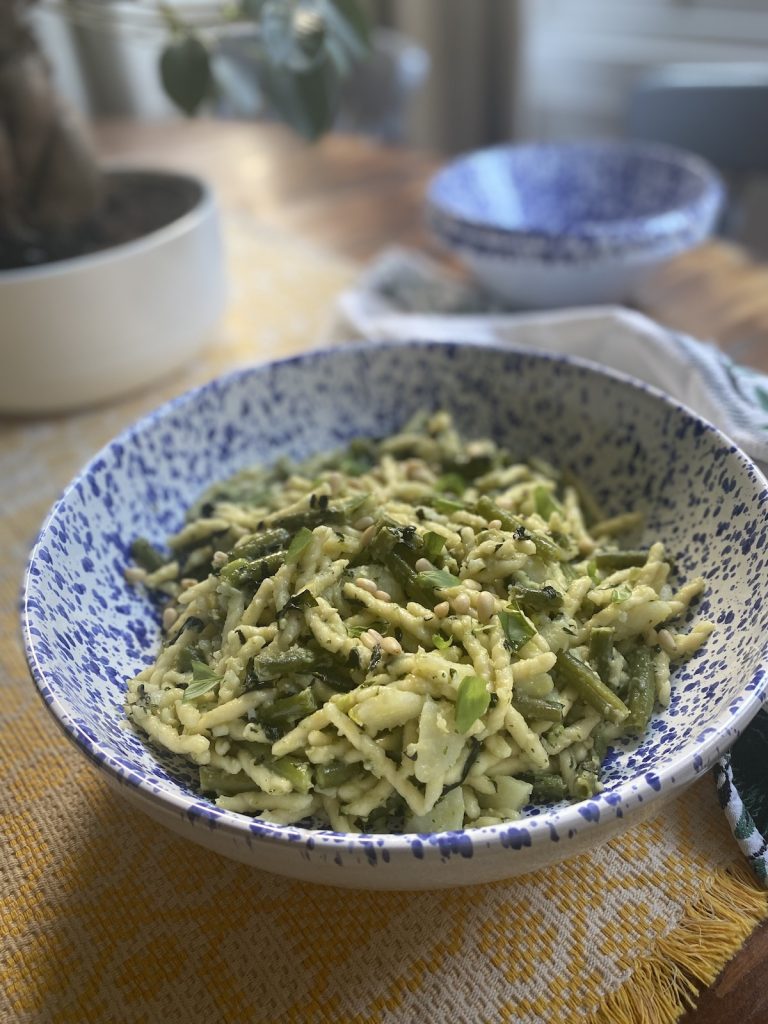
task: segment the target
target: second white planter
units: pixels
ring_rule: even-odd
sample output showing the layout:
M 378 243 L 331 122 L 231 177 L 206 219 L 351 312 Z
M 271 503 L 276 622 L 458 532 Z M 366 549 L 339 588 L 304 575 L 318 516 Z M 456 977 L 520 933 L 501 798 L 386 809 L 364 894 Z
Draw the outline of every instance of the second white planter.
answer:
M 0 413 L 61 412 L 111 399 L 135 390 L 183 365 L 198 353 L 225 305 L 224 263 L 218 216 L 213 196 L 205 183 L 192 177 L 156 171 L 121 170 L 109 173 L 128 182 L 162 179 L 167 186 L 177 182 L 188 199 L 185 212 L 171 222 L 135 240 L 91 254 L 26 269 L 0 271 Z

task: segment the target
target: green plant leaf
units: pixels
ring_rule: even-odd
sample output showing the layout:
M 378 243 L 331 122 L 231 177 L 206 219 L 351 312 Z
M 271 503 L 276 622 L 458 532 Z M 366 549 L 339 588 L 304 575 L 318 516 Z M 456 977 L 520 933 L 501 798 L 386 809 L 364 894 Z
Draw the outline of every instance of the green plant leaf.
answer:
M 170 42 L 163 51 L 160 60 L 160 73 L 164 89 L 172 101 L 189 116 L 193 115 L 207 97 L 211 95 L 213 84 L 209 54 L 204 44 L 195 35 L 187 34 Z
M 370 24 L 366 12 L 358 0 L 326 0 L 327 7 L 331 13 L 328 20 L 337 31 L 341 30 L 345 36 L 350 35 L 354 36 L 353 43 L 357 46 L 367 48 L 370 43 Z M 334 24 L 338 21 L 339 25 Z
M 311 542 L 313 537 L 312 531 L 303 526 L 293 537 L 287 550 L 285 559 L 286 563 L 291 564 L 298 562 L 301 555 L 306 548 Z
M 270 60 L 262 63 L 259 69 L 259 81 L 265 96 L 276 113 L 308 140 L 314 141 L 332 126 L 338 105 L 338 77 L 331 62 L 324 59 L 322 63 L 305 71 L 295 71 L 285 66 L 275 66 Z

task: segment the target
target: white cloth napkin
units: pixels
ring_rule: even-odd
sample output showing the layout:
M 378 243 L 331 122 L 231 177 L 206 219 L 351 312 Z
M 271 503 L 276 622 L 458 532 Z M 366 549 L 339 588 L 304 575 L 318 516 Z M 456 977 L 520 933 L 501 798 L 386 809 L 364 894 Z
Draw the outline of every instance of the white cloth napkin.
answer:
M 711 343 L 698 341 L 665 328 L 638 313 L 619 307 L 595 307 L 534 314 L 511 314 L 497 308 L 471 285 L 461 282 L 425 256 L 405 249 L 387 249 L 369 266 L 351 289 L 341 293 L 326 341 L 423 339 L 503 342 L 532 349 L 582 357 L 653 384 L 717 425 L 764 468 L 768 465 L 768 377 L 734 363 Z

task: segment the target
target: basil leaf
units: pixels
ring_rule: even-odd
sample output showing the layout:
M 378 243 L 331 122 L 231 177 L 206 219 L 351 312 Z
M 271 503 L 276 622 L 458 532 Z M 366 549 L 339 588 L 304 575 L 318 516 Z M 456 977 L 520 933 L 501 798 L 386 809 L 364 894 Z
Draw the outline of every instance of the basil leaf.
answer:
M 209 666 L 198 660 L 193 659 L 191 663 L 193 677 L 193 681 L 187 688 L 182 699 L 182 703 L 186 703 L 199 697 L 208 692 L 216 685 L 220 682 L 220 678 L 212 670 Z
M 467 676 L 460 682 L 455 708 L 455 722 L 457 732 L 466 733 L 473 723 L 486 712 L 490 704 L 490 694 L 487 689 L 487 681 L 478 676 Z
M 445 570 L 428 570 L 428 571 L 417 573 L 415 579 L 419 585 L 434 588 L 449 589 L 460 585 L 462 581 L 457 577 Z
M 303 552 L 311 542 L 313 535 L 312 531 L 303 526 L 294 536 L 291 541 L 286 553 L 285 560 L 286 564 L 293 564 L 297 562 Z
M 504 632 L 509 652 L 515 654 L 536 634 L 535 626 L 521 610 L 513 605 L 510 609 L 499 611 L 499 621 Z
M 433 561 L 441 552 L 445 545 L 445 538 L 431 530 L 425 534 L 423 539 L 424 545 L 424 555 L 428 560 Z

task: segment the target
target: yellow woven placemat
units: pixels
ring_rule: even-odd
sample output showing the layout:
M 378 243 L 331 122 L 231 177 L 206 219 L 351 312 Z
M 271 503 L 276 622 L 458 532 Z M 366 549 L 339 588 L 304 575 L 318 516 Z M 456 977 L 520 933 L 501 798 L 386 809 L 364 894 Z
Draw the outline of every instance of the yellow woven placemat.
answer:
M 288 881 L 238 865 L 175 837 L 116 797 L 54 726 L 28 679 L 16 625 L 19 581 L 29 544 L 48 505 L 78 466 L 121 427 L 163 399 L 236 363 L 294 352 L 306 346 L 323 327 L 335 292 L 349 281 L 353 269 L 288 238 L 266 235 L 241 221 L 227 227 L 234 290 L 230 311 L 209 352 L 184 374 L 140 398 L 70 417 L 4 425 L 0 438 L 3 514 L 0 524 L 0 620 L 3 630 L 0 720 L 0 1021 L 63 1024 L 118 1021 L 140 1024 L 368 1022 L 589 1022 L 593 1024 L 676 1021 L 700 984 L 708 984 L 768 911 L 768 898 L 744 868 L 716 803 L 712 781 L 704 778 L 656 817 L 589 855 L 511 882 L 437 893 L 356 893 Z

